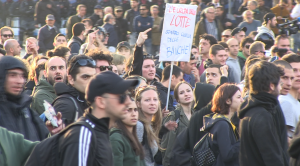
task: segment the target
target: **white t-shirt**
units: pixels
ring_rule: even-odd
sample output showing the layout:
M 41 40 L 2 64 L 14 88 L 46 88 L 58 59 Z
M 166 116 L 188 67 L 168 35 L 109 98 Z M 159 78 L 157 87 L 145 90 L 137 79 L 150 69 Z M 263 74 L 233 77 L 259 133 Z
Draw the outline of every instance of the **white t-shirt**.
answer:
M 286 125 L 291 127 L 291 130 L 288 130 L 288 135 L 289 137 L 293 137 L 293 133 L 295 132 L 295 129 L 299 120 L 300 114 L 300 105 L 299 101 L 295 99 L 292 95 L 288 94 L 286 95 L 280 95 L 278 99 L 280 103 L 285 119 L 286 123 Z
M 290 15 L 292 18 L 296 18 L 300 17 L 300 4 L 297 4 L 293 9 Z

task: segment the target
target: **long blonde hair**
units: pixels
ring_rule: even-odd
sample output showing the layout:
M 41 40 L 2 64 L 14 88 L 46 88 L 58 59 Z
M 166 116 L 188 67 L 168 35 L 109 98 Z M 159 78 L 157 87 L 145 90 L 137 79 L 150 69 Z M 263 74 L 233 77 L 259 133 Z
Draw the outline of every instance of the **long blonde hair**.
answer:
M 139 88 L 137 92 L 135 97 L 135 101 L 136 101 L 139 113 L 139 121 L 141 121 L 143 123 L 145 130 L 144 132 L 146 132 L 149 146 L 152 147 L 156 146 L 156 144 L 154 144 L 154 141 L 156 141 L 158 147 L 159 141 L 159 137 L 158 137 L 160 129 L 161 129 L 162 121 L 162 113 L 160 105 L 160 101 L 159 103 L 157 112 L 153 115 L 153 117 L 150 124 L 143 111 L 139 105 L 141 103 L 142 95 L 145 91 L 152 90 L 153 90 L 158 94 L 157 90 L 151 86 L 145 86 L 147 87 L 143 87 Z M 151 127 L 152 125 L 152 129 Z

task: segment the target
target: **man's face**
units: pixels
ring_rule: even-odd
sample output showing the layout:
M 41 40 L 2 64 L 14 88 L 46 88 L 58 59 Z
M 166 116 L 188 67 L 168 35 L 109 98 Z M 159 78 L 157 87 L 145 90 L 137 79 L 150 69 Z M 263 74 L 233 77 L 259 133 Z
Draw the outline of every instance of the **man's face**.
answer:
M 290 63 L 290 65 L 291 65 L 293 69 L 295 79 L 294 77 L 292 84 L 292 88 L 296 90 L 300 89 L 300 63 Z
M 265 2 L 264 4 L 264 0 L 257 0 L 258 4 L 258 6 L 264 6 Z
M 205 15 L 208 20 L 214 20 L 215 18 L 215 9 L 210 8 L 209 10 L 208 8 L 208 11 Z
M 142 70 L 142 75 L 145 79 L 146 78 L 147 81 L 152 81 L 155 77 L 156 70 L 155 67 L 154 61 L 151 59 L 145 59 L 143 63 Z
M 114 65 L 110 65 L 112 66 L 112 70 L 115 74 L 119 75 L 117 67 Z
M 212 60 L 213 64 L 226 65 L 226 60 L 228 59 L 228 55 L 226 51 L 225 50 L 221 50 L 217 52 L 216 56 L 212 55 L 210 55 L 210 57 Z
M 224 31 L 222 34 L 222 42 L 227 42 L 232 36 L 231 37 L 231 32 L 229 31 Z
M 109 66 L 111 65 L 107 62 L 109 61 L 103 60 L 97 60 L 96 63 L 97 68 L 96 66 L 96 71 L 97 75 L 99 73 L 105 72 L 104 71 L 108 71 L 107 65 L 108 66 Z M 100 71 L 100 66 L 106 66 L 105 70 L 103 71 Z
M 216 7 L 215 15 L 218 16 L 222 16 L 223 12 L 221 9 L 217 8 Z
M 131 8 L 136 8 L 138 6 L 138 2 L 137 2 L 133 0 L 130 1 Z
M 11 48 L 13 52 L 13 56 L 21 55 L 20 54 L 22 49 L 17 41 L 18 40 L 14 40 L 13 42 L 12 40 L 13 44 L 12 48 Z
M 142 15 L 146 15 L 148 12 L 147 8 L 145 6 L 141 6 L 140 9 L 140 14 Z
M 276 17 L 275 17 L 271 19 L 270 26 L 272 28 L 276 28 L 277 22 L 277 21 Z
M 256 9 L 256 6 L 254 5 L 255 4 L 250 1 L 249 0 L 247 6 L 248 10 L 251 10 L 252 11 Z
M 59 38 L 58 36 L 54 42 L 54 46 L 57 47 L 61 45 L 66 47 L 67 46 L 67 42 L 66 37 L 62 36 L 59 36 Z
M 251 44 L 253 43 L 246 43 L 244 47 L 243 46 L 242 51 L 245 57 L 249 57 L 250 55 L 249 49 Z
M 282 39 L 278 41 L 277 47 L 280 49 L 285 49 L 290 50 L 290 43 L 289 39 Z
M 13 35 L 11 31 L 4 31 L 2 35 L 1 33 L 1 44 L 4 44 L 5 41 L 9 39 L 13 39 Z
M 84 66 L 80 67 L 79 68 L 79 72 L 76 76 L 76 80 L 75 80 L 69 75 L 68 77 L 70 85 L 71 85 L 80 92 L 83 93 L 85 93 L 85 90 L 88 83 L 91 77 L 95 75 L 96 73 L 96 72 L 95 68 L 88 67 Z
M 152 8 L 151 11 L 150 11 L 152 16 L 157 16 L 159 12 L 160 11 L 156 8 Z
M 195 59 L 198 59 L 200 55 L 199 56 L 199 52 L 197 48 L 192 48 L 191 53 L 192 51 L 192 53 L 195 57 Z
M 248 11 L 248 13 L 247 11 L 244 17 L 245 20 L 248 21 L 252 21 L 253 20 L 253 16 L 252 12 Z
M 125 65 L 123 64 L 119 65 L 116 65 L 118 72 L 119 75 L 123 75 L 125 71 Z
M 61 82 L 66 83 L 66 65 L 65 61 L 60 58 L 54 57 L 56 58 L 51 58 L 48 62 L 47 69 L 45 70 L 44 75 L 47 79 L 48 82 L 52 85 L 53 85 L 58 82 Z
M 102 15 L 100 14 L 104 11 L 101 9 L 94 9 L 94 13 L 97 15 Z
M 171 85 L 171 89 L 173 89 L 174 90 L 176 86 L 179 82 L 183 81 L 183 73 L 181 72 L 179 76 L 178 75 L 177 79 L 175 75 L 172 75 Z
M 84 7 L 80 7 L 77 12 L 78 12 L 78 13 L 81 17 L 85 16 L 86 12 L 86 8 Z
M 207 84 L 211 84 L 215 86 L 215 87 L 219 85 L 220 83 L 221 74 L 220 73 L 218 68 L 207 68 L 206 71 L 206 82 Z
M 32 49 L 39 50 L 39 47 L 34 39 L 27 39 L 26 41 L 26 45 L 25 49 L 26 53 L 30 54 L 34 53 L 32 51 Z
M 23 90 L 23 87 L 26 82 L 27 79 L 26 79 L 24 71 L 20 69 L 10 69 L 12 70 L 8 70 L 6 77 L 5 84 L 5 92 L 14 96 L 17 96 L 21 94 Z
M 235 56 L 239 55 L 238 54 L 239 48 L 238 41 L 234 39 L 233 39 L 229 42 L 228 43 L 229 51 L 230 55 Z
M 117 10 L 115 11 L 115 15 L 117 18 L 121 18 L 123 15 L 123 10 Z
M 244 31 L 240 31 L 240 32 L 234 35 L 234 36 L 238 41 L 239 44 L 245 37 L 245 32 Z
M 200 54 L 208 54 L 209 52 L 210 46 L 211 46 L 209 41 L 205 39 L 201 39 L 199 43 L 199 50 Z
M 181 65 L 182 71 L 186 74 L 191 74 L 192 68 L 196 66 L 197 60 L 190 60 L 190 62 L 185 62 L 181 63 L 182 67 Z
M 105 101 L 105 109 L 106 113 L 112 120 L 116 120 L 121 119 L 121 120 L 126 118 L 127 110 L 131 102 L 131 100 L 127 94 L 125 101 L 123 102 L 125 103 L 120 103 L 120 98 L 119 100 L 121 94 L 104 94 L 103 97 Z
M 126 47 L 121 47 L 117 50 L 117 54 L 119 54 L 125 56 L 127 60 L 130 56 L 130 49 L 129 49 Z
M 289 69 L 285 68 L 284 71 L 285 75 L 284 73 L 284 76 L 281 77 L 281 85 L 282 83 L 280 93 L 282 95 L 287 95 L 289 92 L 292 86 L 292 84 L 294 77 L 294 73 L 293 69 Z
M 89 25 L 88 21 L 84 21 L 86 22 L 83 22 L 85 29 L 85 33 L 86 33 L 94 27 L 90 25 Z
M 51 27 L 54 26 L 55 22 L 55 20 L 47 20 L 45 21 L 47 25 Z
M 116 23 L 115 17 L 112 15 L 112 17 L 110 19 L 110 24 L 115 25 Z

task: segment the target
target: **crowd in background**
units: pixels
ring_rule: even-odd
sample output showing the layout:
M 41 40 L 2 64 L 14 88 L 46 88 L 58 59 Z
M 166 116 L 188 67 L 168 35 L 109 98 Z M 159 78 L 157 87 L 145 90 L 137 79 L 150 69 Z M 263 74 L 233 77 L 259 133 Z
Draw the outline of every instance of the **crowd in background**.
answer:
M 278 25 L 293 20 L 300 20 L 300 0 L 174 0 L 38 0 L 1 1 L 0 15 L 0 165 L 64 165 L 167 166 L 193 166 L 207 164 L 219 166 L 232 165 L 251 166 L 256 165 L 295 166 L 300 164 L 299 140 L 300 96 L 300 30 L 296 28 L 292 34 L 286 32 L 287 27 L 278 27 Z M 161 37 L 164 26 L 164 12 L 166 3 L 198 5 L 189 62 L 159 62 Z M 56 113 L 57 126 L 53 124 L 53 120 L 45 117 L 45 101 L 52 105 Z M 16 17 L 20 27 L 11 27 L 10 22 Z M 292 25 L 294 29 L 300 23 Z

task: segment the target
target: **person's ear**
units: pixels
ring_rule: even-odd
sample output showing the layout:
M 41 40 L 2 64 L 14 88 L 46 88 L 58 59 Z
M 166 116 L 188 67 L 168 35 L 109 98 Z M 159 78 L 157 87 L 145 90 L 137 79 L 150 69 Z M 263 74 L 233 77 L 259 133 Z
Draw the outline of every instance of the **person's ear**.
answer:
M 172 75 L 171 79 L 172 81 L 176 78 L 175 75 Z
M 43 72 L 45 78 L 47 78 L 47 73 L 45 69 Z
M 94 100 L 95 102 L 95 106 L 101 109 L 105 109 L 106 105 L 106 103 L 105 98 L 101 97 L 102 96 L 98 96 L 94 98 L 96 99 Z
M 71 75 L 67 75 L 68 81 L 70 84 L 71 85 L 73 86 L 74 84 L 74 80 Z
M 226 102 L 226 104 L 231 105 L 232 104 L 232 100 L 231 99 L 227 99 Z
M 141 108 L 141 103 L 137 101 L 136 100 L 136 104 L 138 108 Z
M 274 91 L 275 89 L 275 85 L 271 83 L 270 86 L 270 90 Z

